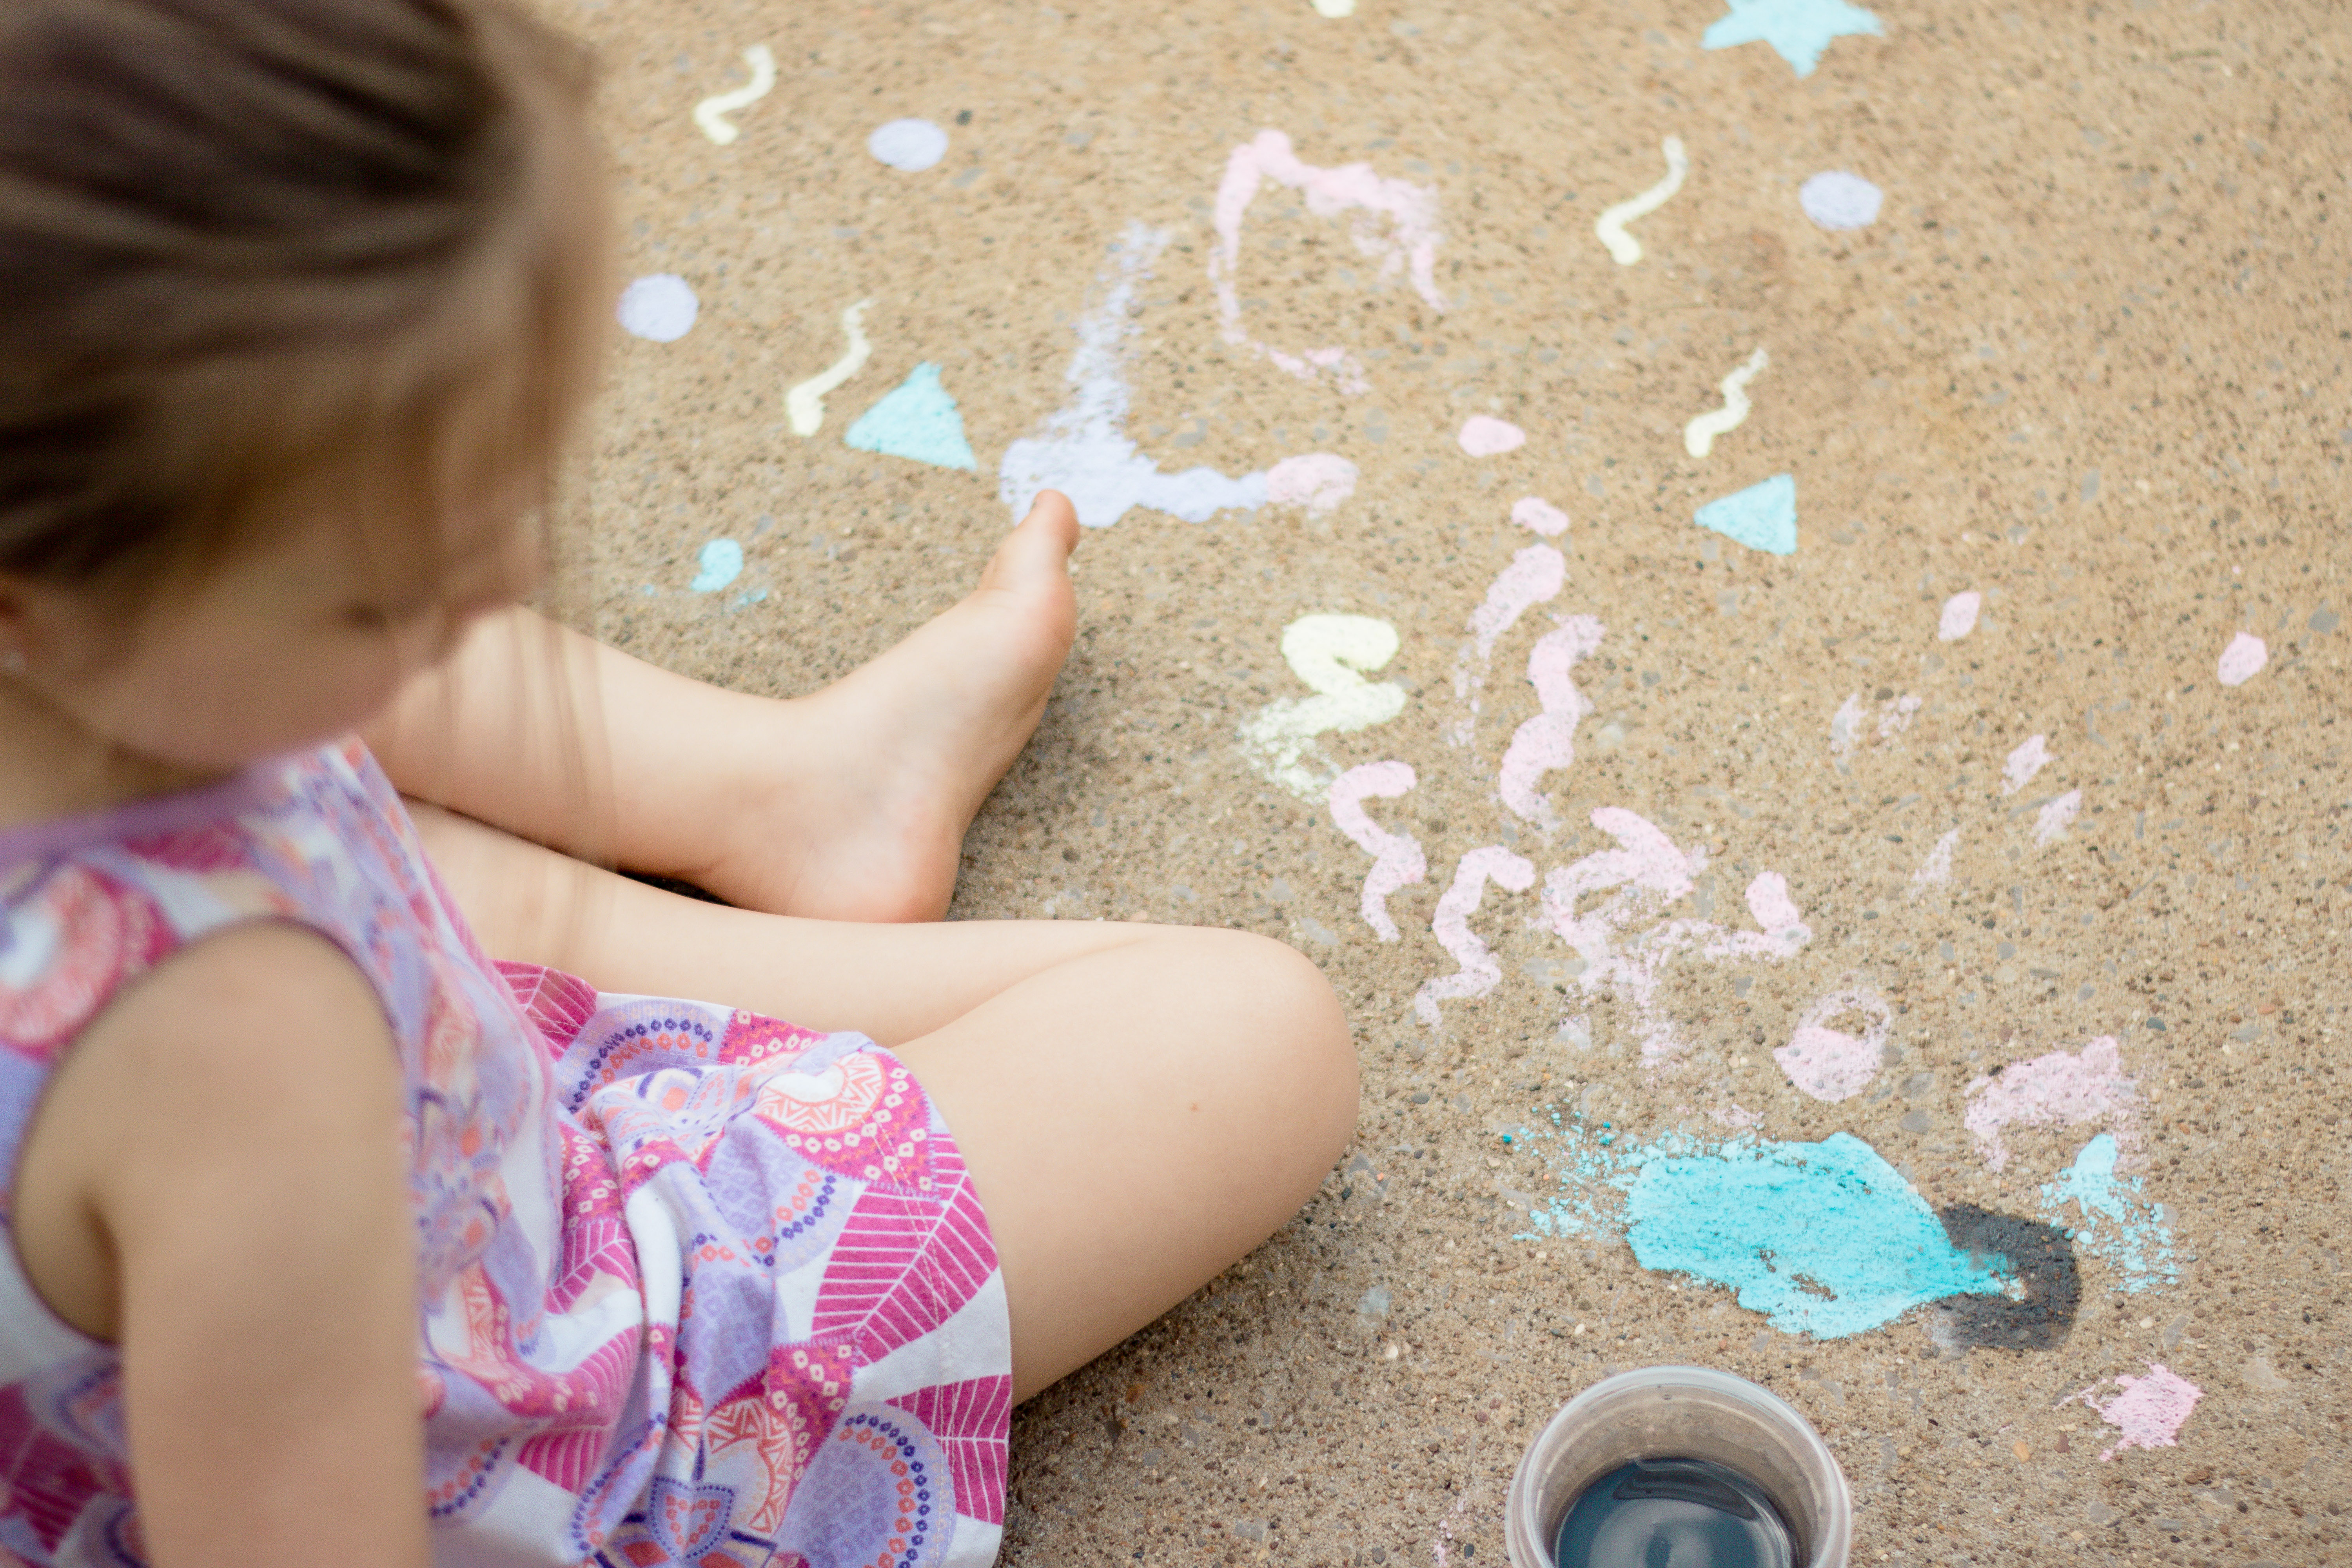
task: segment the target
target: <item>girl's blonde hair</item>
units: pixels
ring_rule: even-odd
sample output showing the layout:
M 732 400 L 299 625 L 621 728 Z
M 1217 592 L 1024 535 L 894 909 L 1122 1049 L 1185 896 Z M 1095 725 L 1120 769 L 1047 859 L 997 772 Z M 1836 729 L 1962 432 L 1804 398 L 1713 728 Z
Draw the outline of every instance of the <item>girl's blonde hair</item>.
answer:
M 605 280 L 602 190 L 585 114 L 589 74 L 584 53 L 508 0 L 8 0 L 0 8 L 0 572 L 54 585 L 142 595 L 176 572 L 198 570 L 296 497 L 328 488 L 429 519 L 486 492 L 540 500 L 567 426 L 590 391 Z

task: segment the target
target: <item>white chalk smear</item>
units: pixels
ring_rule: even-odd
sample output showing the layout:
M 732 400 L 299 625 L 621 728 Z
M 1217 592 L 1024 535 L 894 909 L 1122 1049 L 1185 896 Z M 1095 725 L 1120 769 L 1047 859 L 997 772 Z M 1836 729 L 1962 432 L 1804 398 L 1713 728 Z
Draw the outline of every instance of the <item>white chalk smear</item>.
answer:
M 1894 739 L 1906 730 L 1922 705 L 1922 699 L 1914 694 L 1905 694 L 1887 701 L 1881 710 L 1877 730 L 1878 736 L 1882 741 Z
M 2009 753 L 2004 765 L 2002 795 L 2013 795 L 2023 789 L 2053 759 L 2047 748 L 2045 735 L 2036 733 Z
M 1876 993 L 1859 987 L 1822 995 L 1801 1018 L 1788 1045 L 1772 1052 L 1791 1084 L 1813 1099 L 1832 1102 L 1846 1100 L 1866 1089 L 1880 1070 L 1885 1043 L 1892 1024 L 1893 1011 Z M 1864 1017 L 1864 1032 L 1858 1037 L 1828 1026 L 1832 1021 L 1850 1013 Z
M 1566 533 L 1571 521 L 1564 511 L 1539 497 L 1529 495 L 1514 503 L 1510 515 L 1513 521 L 1539 534 L 1555 538 Z
M 737 140 L 740 131 L 725 116 L 761 100 L 772 90 L 777 79 L 777 66 L 770 47 L 762 43 L 744 49 L 742 57 L 751 71 L 751 80 L 743 87 L 702 100 L 692 111 L 695 123 L 712 142 L 726 146 Z
M 910 173 L 926 171 L 938 163 L 948 150 L 949 135 L 943 128 L 928 120 L 911 118 L 891 121 L 877 128 L 869 136 L 867 146 L 870 155 L 896 170 Z
M 1915 899 L 1930 888 L 1949 883 L 1952 874 L 1952 858 L 1960 837 L 1960 830 L 1954 827 L 1938 839 L 1911 879 L 1908 897 Z
M 1981 605 L 1981 594 L 1971 589 L 1953 595 L 1945 604 L 1940 612 L 1937 633 L 1938 640 L 1947 642 L 1958 640 L 1969 635 L 1976 626 Z
M 1381 669 L 1394 656 L 1401 643 L 1395 628 L 1385 621 L 1354 615 L 1311 615 L 1292 622 L 1283 632 L 1280 651 L 1292 670 L 1315 696 L 1273 701 L 1238 726 L 1243 758 L 1264 777 L 1304 799 L 1326 796 L 1336 770 L 1319 752 L 1315 741 L 1325 732 L 1355 732 L 1394 719 L 1405 706 L 1406 694 L 1401 684 L 1366 682 L 1361 672 Z
M 2063 837 L 2077 816 L 2081 805 L 2081 793 L 2078 788 L 2046 803 L 2038 814 L 2035 831 L 2035 843 L 2039 846 L 2046 846 Z
M 1843 231 L 1866 227 L 1876 220 L 1883 204 L 1883 192 L 1868 180 L 1844 171 L 1824 171 L 1809 177 L 1800 188 L 1800 203 L 1808 217 L 1824 230 Z
M 1285 458 L 1266 472 L 1266 500 L 1273 504 L 1303 506 L 1310 516 L 1318 517 L 1328 514 L 1353 495 L 1360 475 L 1357 466 L 1344 458 L 1325 452 Z
M 624 289 L 615 316 L 623 330 L 638 338 L 664 343 L 678 341 L 691 330 L 698 315 L 698 300 L 691 287 L 682 278 L 667 273 L 637 278 Z
M 1851 751 L 1861 736 L 1861 728 L 1867 717 L 1859 692 L 1849 695 L 1833 715 L 1831 726 L 1831 748 L 1832 754 L 1841 756 Z
M 1606 208 L 1595 222 L 1595 231 L 1619 266 L 1630 266 L 1639 261 L 1644 253 L 1642 245 L 1626 231 L 1625 225 L 1655 210 L 1679 191 L 1688 172 L 1688 161 L 1683 142 L 1675 136 L 1665 137 L 1662 148 L 1669 171 L 1664 179 L 1638 195 Z
M 1535 868 L 1531 862 L 1496 845 L 1471 849 L 1462 858 L 1450 888 L 1438 902 L 1432 927 L 1440 943 L 1460 966 L 1456 973 L 1425 981 L 1415 994 L 1413 1005 L 1417 1018 L 1433 1030 L 1440 1024 L 1439 1002 L 1445 999 L 1478 997 L 1492 990 L 1501 978 L 1501 967 L 1483 941 L 1468 928 L 1468 918 L 1479 909 L 1487 880 L 1512 891 L 1526 891 L 1535 882 Z
M 1745 363 L 1727 374 L 1719 384 L 1724 407 L 1696 416 L 1685 426 L 1685 443 L 1687 454 L 1696 458 L 1709 456 L 1715 437 L 1739 426 L 1751 411 L 1751 404 L 1745 389 L 1748 382 L 1769 366 L 1769 353 L 1759 346 Z
M 1413 768 L 1402 762 L 1391 760 L 1360 765 L 1340 774 L 1332 784 L 1328 796 L 1334 822 L 1350 840 L 1374 857 L 1374 865 L 1367 874 L 1360 900 L 1362 917 L 1383 942 L 1398 942 L 1402 936 L 1387 908 L 1387 897 L 1403 887 L 1423 881 L 1427 866 L 1422 847 L 1410 833 L 1389 833 L 1371 821 L 1362 804 L 1367 798 L 1395 798 L 1412 791 L 1417 781 Z
M 839 322 L 848 344 L 842 357 L 822 373 L 793 386 L 787 393 L 786 405 L 790 425 L 794 434 L 804 437 L 815 434 L 823 424 L 824 396 L 858 373 L 866 363 L 872 348 L 861 327 L 862 313 L 874 302 L 868 299 L 845 308 Z
M 2217 671 L 2221 685 L 2231 687 L 2242 685 L 2263 668 L 2267 661 L 2267 648 L 2263 639 L 2250 633 L 2239 632 L 2220 656 Z
M 1566 616 L 1559 628 L 1540 638 L 1530 655 L 1526 675 L 1537 692 L 1541 710 L 1518 725 L 1499 765 L 1499 794 L 1504 804 L 1520 818 L 1548 828 L 1556 824 L 1556 812 L 1540 784 L 1545 773 L 1568 768 L 1574 761 L 1573 735 L 1580 719 L 1595 710 L 1593 703 L 1582 697 L 1572 678 L 1573 664 L 1594 654 L 1605 635 L 1602 624 L 1593 616 Z

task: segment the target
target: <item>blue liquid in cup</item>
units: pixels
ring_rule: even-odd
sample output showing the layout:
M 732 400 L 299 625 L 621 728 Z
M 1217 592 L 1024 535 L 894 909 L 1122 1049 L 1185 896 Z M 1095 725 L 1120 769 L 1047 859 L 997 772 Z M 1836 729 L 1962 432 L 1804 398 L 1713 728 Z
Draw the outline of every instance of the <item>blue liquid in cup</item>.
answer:
M 1633 1461 L 1595 1480 L 1580 1493 L 1562 1521 L 1553 1547 L 1556 1568 L 1792 1568 L 1792 1534 L 1769 1497 L 1744 1474 L 1721 1465 L 1699 1459 L 1668 1458 Z

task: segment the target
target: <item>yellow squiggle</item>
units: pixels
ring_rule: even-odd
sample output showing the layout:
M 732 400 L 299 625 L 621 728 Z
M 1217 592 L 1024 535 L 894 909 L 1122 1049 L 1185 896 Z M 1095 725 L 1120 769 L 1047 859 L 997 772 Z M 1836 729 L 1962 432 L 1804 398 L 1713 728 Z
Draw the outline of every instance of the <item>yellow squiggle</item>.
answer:
M 1654 211 L 1680 189 L 1688 171 L 1688 159 L 1680 138 L 1668 135 L 1662 144 L 1669 170 L 1665 179 L 1638 195 L 1605 209 L 1595 223 L 1595 231 L 1618 265 L 1630 266 L 1639 261 L 1643 254 L 1643 246 L 1624 229 L 1627 223 Z
M 786 395 L 787 414 L 793 434 L 805 437 L 813 435 L 821 427 L 824 416 L 823 398 L 864 368 L 872 347 L 862 331 L 860 317 L 874 301 L 866 300 L 845 308 L 840 324 L 849 345 L 842 357 L 822 373 L 792 387 Z
M 1741 425 L 1751 410 L 1751 403 L 1746 392 L 1745 384 L 1769 365 L 1767 350 L 1759 346 L 1744 364 L 1731 371 L 1719 384 L 1725 402 L 1722 408 L 1703 413 L 1687 423 L 1685 434 L 1685 451 L 1694 458 L 1708 456 L 1715 437 Z
M 744 87 L 703 100 L 693 110 L 693 120 L 712 142 L 726 146 L 737 140 L 740 131 L 725 116 L 761 100 L 772 91 L 777 80 L 777 68 L 771 49 L 764 44 L 751 46 L 742 55 L 752 73 L 751 81 Z

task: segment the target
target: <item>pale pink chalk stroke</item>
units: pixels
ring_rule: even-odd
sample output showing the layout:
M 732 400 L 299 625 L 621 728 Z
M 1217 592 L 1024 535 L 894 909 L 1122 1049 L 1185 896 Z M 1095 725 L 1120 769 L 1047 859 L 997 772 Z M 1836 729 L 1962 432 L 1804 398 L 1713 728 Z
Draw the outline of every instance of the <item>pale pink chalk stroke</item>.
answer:
M 1559 628 L 1540 638 L 1530 655 L 1526 675 L 1537 692 L 1540 711 L 1517 727 L 1499 768 L 1499 795 L 1504 804 L 1522 819 L 1549 828 L 1557 823 L 1556 811 L 1541 787 L 1543 774 L 1570 767 L 1574 760 L 1574 732 L 1580 719 L 1595 710 L 1593 704 L 1580 694 L 1571 676 L 1574 664 L 1591 656 L 1605 637 L 1603 625 L 1591 615 L 1565 617 Z
M 2090 1385 L 2063 1403 L 2082 1402 L 2121 1433 L 2117 1441 L 2100 1455 L 2102 1462 L 2111 1461 L 2117 1452 L 2134 1447 L 2147 1449 L 2178 1446 L 2178 1436 L 2202 1396 L 2202 1389 L 2158 1363 L 2147 1363 L 2148 1373 L 2143 1377 L 2121 1373 L 2114 1380 L 2119 1392 L 2104 1400 L 2094 1395 L 2098 1384 Z
M 2079 813 L 2082 800 L 2080 789 L 2071 791 L 2046 803 L 2036 816 L 2035 841 L 2038 846 L 2046 846 L 2063 837 Z
M 1908 896 L 1915 899 L 1929 888 L 1949 883 L 1952 874 L 1952 859 L 1960 837 L 1960 829 L 1953 828 L 1938 839 L 1911 879 Z
M 1953 595 L 1943 605 L 1939 618 L 1937 635 L 1939 640 L 1948 642 L 1962 639 L 1970 634 L 1976 626 L 1981 605 L 1981 594 L 1971 589 Z
M 2239 632 L 2220 656 L 2217 670 L 2218 678 L 2222 685 L 2233 688 L 2242 684 L 2265 667 L 2267 660 L 2267 648 L 2263 639 L 2250 633 Z
M 1570 523 L 1568 514 L 1541 498 L 1530 495 L 1515 501 L 1510 516 L 1514 522 L 1548 537 L 1558 537 L 1565 533 Z
M 1303 506 L 1311 517 L 1326 515 L 1352 497 L 1360 476 L 1357 465 L 1335 454 L 1315 453 L 1281 459 L 1267 473 L 1267 500 L 1274 504 Z
M 1387 908 L 1387 898 L 1401 888 L 1423 881 L 1427 867 L 1423 848 L 1412 835 L 1386 831 L 1371 821 L 1362 804 L 1368 798 L 1395 798 L 1411 791 L 1418 782 L 1411 764 L 1392 760 L 1360 765 L 1340 774 L 1330 786 L 1328 800 L 1334 822 L 1349 839 L 1375 858 L 1362 888 L 1360 905 L 1361 915 L 1383 942 L 1398 942 L 1402 936 Z
M 2013 795 L 2023 789 L 2053 759 L 2047 748 L 2045 736 L 2037 732 L 2009 753 L 2004 765 L 2002 795 Z
M 1832 1102 L 1846 1100 L 1866 1089 L 1878 1074 L 1894 1014 L 1880 995 L 1862 987 L 1824 994 L 1801 1018 L 1789 1044 L 1772 1054 L 1793 1086 L 1813 1099 Z M 1846 1014 L 1859 1014 L 1866 1020 L 1863 1033 L 1855 1037 L 1828 1026 Z
M 1534 544 L 1516 552 L 1511 562 L 1490 584 L 1483 601 L 1469 619 L 1468 626 L 1481 658 L 1489 658 L 1496 644 L 1527 610 L 1557 595 L 1564 584 L 1566 563 L 1560 552 L 1548 545 Z
M 1468 918 L 1479 909 L 1488 880 L 1510 891 L 1524 891 L 1533 885 L 1536 871 L 1531 862 L 1496 845 L 1469 850 L 1460 861 L 1451 886 L 1439 900 L 1432 926 L 1440 943 L 1460 966 L 1455 974 L 1426 980 L 1416 994 L 1413 1005 L 1417 1017 L 1431 1029 L 1439 1027 L 1439 1002 L 1445 999 L 1478 997 L 1492 990 L 1501 978 L 1501 968 L 1483 941 L 1468 928 Z
M 2078 1056 L 2062 1050 L 2009 1065 L 1996 1076 L 1979 1076 L 1965 1089 L 1964 1126 L 1975 1139 L 1979 1155 L 1992 1171 L 2003 1170 L 2010 1155 L 2001 1133 L 2009 1126 L 2074 1126 L 2101 1122 L 2114 1134 L 2119 1150 L 2127 1155 L 2138 1148 L 2138 1090 L 2121 1065 L 2119 1042 L 2113 1037 L 2099 1037 L 2085 1044 Z
M 1487 416 L 1472 416 L 1461 428 L 1457 439 L 1462 450 L 1474 457 L 1496 456 L 1514 450 L 1525 444 L 1527 437 L 1523 429 L 1506 421 Z
M 1906 694 L 1888 702 L 1881 711 L 1877 731 L 1880 740 L 1888 740 L 1899 735 L 1906 730 L 1922 705 L 1922 699 L 1916 695 Z
M 1252 339 L 1244 327 L 1237 283 L 1243 217 L 1266 178 L 1302 192 L 1309 213 L 1328 220 L 1353 208 L 1360 214 L 1352 235 L 1358 250 L 1381 260 L 1384 276 L 1405 270 L 1419 296 L 1434 310 L 1446 306 L 1433 281 L 1434 252 L 1439 241 L 1435 193 L 1401 180 L 1382 179 L 1365 163 L 1322 168 L 1300 162 L 1287 135 L 1269 128 L 1232 153 L 1216 196 L 1213 219 L 1219 240 L 1210 252 L 1209 271 L 1218 301 L 1223 339 L 1230 343 L 1251 348 L 1286 372 L 1307 381 L 1328 373 L 1343 392 L 1357 395 L 1370 388 L 1360 363 L 1339 347 L 1325 347 L 1291 354 Z M 1373 219 L 1387 218 L 1388 233 L 1377 231 Z

